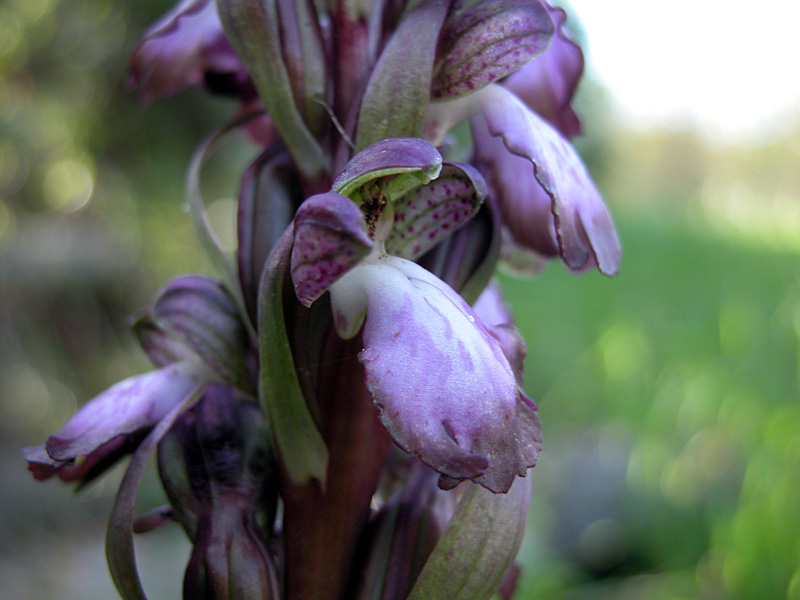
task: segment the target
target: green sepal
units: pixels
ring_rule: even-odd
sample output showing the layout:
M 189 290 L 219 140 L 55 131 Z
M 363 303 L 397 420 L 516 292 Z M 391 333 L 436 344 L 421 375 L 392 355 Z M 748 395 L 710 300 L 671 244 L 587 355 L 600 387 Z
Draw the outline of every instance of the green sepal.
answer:
M 440 600 L 445 589 L 448 600 L 488 600 L 497 592 L 518 551 L 522 539 L 530 496 L 530 482 L 518 478 L 506 494 L 495 494 L 476 484 L 470 483 L 460 502 L 456 513 L 428 559 L 407 600 Z
M 355 149 L 359 151 L 380 140 L 392 137 L 420 137 L 425 116 L 430 97 L 430 89 L 439 34 L 450 4 L 449 0 L 430 0 L 418 4 L 406 13 L 378 59 L 366 88 L 360 110 Z
M 365 201 L 365 195 L 370 191 L 364 189 L 368 183 L 384 178 L 386 183 L 380 194 L 388 201 L 393 201 L 410 190 L 426 184 L 438 177 L 442 167 L 442 156 L 432 144 L 420 138 L 387 138 L 379 141 L 362 150 L 350 160 L 333 183 L 331 191 L 348 197 L 359 205 Z

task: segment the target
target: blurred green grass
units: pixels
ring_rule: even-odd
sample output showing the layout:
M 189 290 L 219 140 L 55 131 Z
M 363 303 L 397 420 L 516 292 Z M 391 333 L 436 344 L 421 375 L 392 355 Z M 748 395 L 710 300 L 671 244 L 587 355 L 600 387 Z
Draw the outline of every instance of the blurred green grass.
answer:
M 534 494 L 528 538 L 520 559 L 527 564 L 520 597 L 533 599 L 562 598 L 800 598 L 800 405 L 798 401 L 798 361 L 800 357 L 800 262 L 794 252 L 776 252 L 715 233 L 674 213 L 660 215 L 655 211 L 634 219 L 616 216 L 625 251 L 622 272 L 611 280 L 591 272 L 577 277 L 553 263 L 533 282 L 502 278 L 501 283 L 527 344 L 526 390 L 539 403 L 546 445 L 533 477 Z

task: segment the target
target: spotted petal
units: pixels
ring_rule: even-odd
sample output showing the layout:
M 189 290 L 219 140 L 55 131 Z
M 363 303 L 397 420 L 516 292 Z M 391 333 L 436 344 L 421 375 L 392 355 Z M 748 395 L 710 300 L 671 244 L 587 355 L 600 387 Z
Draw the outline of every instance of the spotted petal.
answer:
M 463 164 L 445 163 L 438 178 L 427 185 L 411 190 L 394 202 L 394 225 L 386 241 L 386 249 L 391 254 L 410 259 L 417 258 L 460 227 L 475 215 L 486 194 L 486 185 L 480 173 L 471 166 Z
M 373 243 L 367 234 L 365 221 L 360 209 L 346 197 L 335 193 L 313 195 L 303 203 L 297 213 L 294 224 L 294 244 L 291 256 L 291 274 L 297 297 L 305 306 L 309 306 L 326 291 L 334 281 L 350 269 L 371 251 Z
M 453 11 L 444 24 L 440 46 L 441 63 L 432 84 L 431 95 L 435 100 L 452 99 L 477 90 L 512 73 L 547 48 L 554 31 L 554 25 L 545 7 L 536 0 L 483 0 L 461 11 Z

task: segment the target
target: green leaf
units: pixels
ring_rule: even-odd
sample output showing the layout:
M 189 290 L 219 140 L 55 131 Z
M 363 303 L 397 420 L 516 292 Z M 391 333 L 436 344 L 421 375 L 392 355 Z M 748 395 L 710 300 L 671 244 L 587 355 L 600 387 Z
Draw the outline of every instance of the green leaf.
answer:
M 429 101 L 431 81 L 439 34 L 450 4 L 449 0 L 431 0 L 419 3 L 406 13 L 378 59 L 367 86 L 360 109 L 355 150 L 359 151 L 380 140 L 392 137 L 421 137 L 422 126 Z
M 319 134 L 322 130 L 326 115 L 323 104 L 327 96 L 327 61 L 318 19 L 314 4 L 309 0 L 277 0 L 281 39 L 284 60 L 296 103 L 306 123 L 313 132 Z
M 269 422 L 278 458 L 292 482 L 302 485 L 315 478 L 324 486 L 328 458 L 327 448 L 309 410 L 300 386 L 286 328 L 283 302 L 284 284 L 289 268 L 293 237 L 293 227 L 289 227 L 273 249 L 262 274 L 259 290 L 258 324 L 260 355 L 259 398 Z
M 309 129 L 297 107 L 282 53 L 276 0 L 217 0 L 218 11 L 226 36 L 243 61 L 264 103 L 268 113 L 298 168 L 308 177 L 318 177 L 330 169 L 329 158 Z
M 275 155 L 268 149 L 254 161 L 244 174 L 238 201 L 237 232 L 238 243 L 236 251 L 240 286 L 248 314 L 254 323 L 257 318 L 257 299 L 260 276 L 270 251 L 292 220 L 296 210 L 303 200 L 301 184 L 288 156 L 282 152 Z
M 530 495 L 530 481 L 518 478 L 506 494 L 495 494 L 476 484 L 470 484 L 461 500 L 456 513 L 426 563 L 407 600 L 442 600 L 445 589 L 447 600 L 487 600 L 493 596 L 501 584 L 518 551 L 522 538 Z

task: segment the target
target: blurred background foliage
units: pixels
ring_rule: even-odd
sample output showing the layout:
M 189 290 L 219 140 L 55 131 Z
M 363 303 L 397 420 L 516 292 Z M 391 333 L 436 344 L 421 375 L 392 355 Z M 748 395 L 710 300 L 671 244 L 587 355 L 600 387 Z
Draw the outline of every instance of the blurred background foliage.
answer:
M 556 263 L 529 282 L 500 277 L 528 345 L 527 392 L 538 401 L 545 430 L 545 450 L 532 478 L 534 497 L 523 551 L 519 599 L 800 599 L 800 407 L 798 400 L 800 349 L 800 125 L 795 119 L 767 137 L 717 141 L 692 120 L 667 128 L 634 129 L 613 108 L 602 88 L 588 80 L 578 100 L 586 131 L 578 144 L 615 216 L 624 248 L 623 272 L 611 280 L 592 272 L 574 277 Z M 0 502 L 0 579 L 3 598 L 113 598 L 102 550 L 104 524 L 120 475 L 118 471 L 77 494 L 56 482 L 37 484 L 27 473 L 19 448 L 41 442 L 86 400 L 119 379 L 149 368 L 126 325 L 172 275 L 212 271 L 194 236 L 184 199 L 184 177 L 192 152 L 203 137 L 233 114 L 234 106 L 194 90 L 143 109 L 126 83 L 127 55 L 143 31 L 169 7 L 162 1 L 79 0 L 6 0 L 0 7 Z M 177 597 L 188 547 L 177 527 L 141 536 L 138 547 L 146 584 L 153 599 Z M 209 166 L 205 182 L 211 210 L 229 238 L 237 179 L 253 150 L 242 141 L 226 146 Z M 164 501 L 152 472 L 139 497 L 143 510 Z

